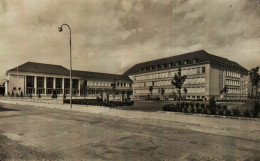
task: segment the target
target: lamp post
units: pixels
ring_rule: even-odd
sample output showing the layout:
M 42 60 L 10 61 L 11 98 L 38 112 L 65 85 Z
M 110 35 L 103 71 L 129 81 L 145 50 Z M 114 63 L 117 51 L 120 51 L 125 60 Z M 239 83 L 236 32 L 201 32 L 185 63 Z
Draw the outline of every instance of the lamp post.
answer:
M 70 106 L 72 109 L 72 58 L 71 51 L 72 53 L 71 46 L 71 29 L 69 25 L 67 24 L 62 24 L 62 26 L 57 29 L 61 32 L 64 30 L 62 28 L 64 25 L 68 27 L 70 31 Z

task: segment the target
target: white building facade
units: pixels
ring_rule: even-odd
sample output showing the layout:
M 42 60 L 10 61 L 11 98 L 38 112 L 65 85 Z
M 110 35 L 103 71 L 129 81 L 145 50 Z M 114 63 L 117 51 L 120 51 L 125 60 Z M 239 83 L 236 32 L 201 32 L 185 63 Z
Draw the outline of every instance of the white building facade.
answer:
M 167 98 L 177 93 L 177 89 L 171 84 L 174 75 L 178 73 L 178 69 L 181 68 L 182 74 L 188 76 L 183 86 L 187 89 L 186 98 L 189 99 L 208 99 L 214 96 L 218 98 L 224 97 L 222 96 L 220 91 L 224 88 L 225 84 L 228 88 L 228 93 L 224 96 L 229 99 L 246 99 L 248 94 L 247 91 L 248 76 L 246 69 L 236 63 L 223 58 L 218 57 L 207 53 L 204 50 L 194 52 L 180 55 L 137 64 L 131 68 L 126 72 L 133 81 L 133 94 L 135 98 L 146 97 L 150 94 L 149 87 L 153 85 L 152 95 L 156 97 L 161 97 L 161 92 L 163 88 L 165 92 L 164 94 Z

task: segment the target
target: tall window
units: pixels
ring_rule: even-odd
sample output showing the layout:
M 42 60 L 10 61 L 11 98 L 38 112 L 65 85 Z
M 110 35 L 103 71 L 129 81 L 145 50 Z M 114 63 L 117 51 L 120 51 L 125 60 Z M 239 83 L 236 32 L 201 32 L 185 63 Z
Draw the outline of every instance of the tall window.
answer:
M 73 79 L 72 82 L 72 86 L 74 89 L 78 89 L 79 80 L 77 79 Z
M 202 67 L 202 73 L 205 73 L 205 67 Z
M 29 87 L 34 87 L 34 76 L 27 76 L 26 79 L 26 86 Z
M 53 88 L 53 78 L 49 77 L 47 77 L 47 88 Z
M 37 77 L 37 87 L 40 88 L 44 88 L 44 77 Z
M 64 79 L 64 88 L 70 88 L 70 79 Z
M 62 78 L 56 78 L 56 88 L 62 88 Z

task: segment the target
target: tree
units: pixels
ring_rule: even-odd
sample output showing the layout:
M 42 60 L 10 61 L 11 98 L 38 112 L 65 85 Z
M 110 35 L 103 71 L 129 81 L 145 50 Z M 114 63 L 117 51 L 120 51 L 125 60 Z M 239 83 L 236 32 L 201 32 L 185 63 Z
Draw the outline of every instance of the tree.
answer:
M 226 84 L 224 87 L 220 92 L 221 96 L 224 92 L 226 98 L 227 96 L 228 88 Z
M 112 85 L 111 83 L 113 94 L 113 101 L 115 101 L 115 97 L 116 85 L 116 80 L 114 78 Z
M 152 97 L 153 86 L 150 86 L 149 88 L 151 99 Z
M 255 68 L 252 68 L 249 72 L 250 79 L 252 90 L 251 98 L 252 97 L 253 99 L 253 89 L 255 86 L 256 94 L 256 98 L 257 96 L 258 85 L 260 80 L 260 76 L 258 72 L 259 72 L 259 66 Z
M 165 89 L 163 87 L 161 90 L 162 97 L 163 95 L 163 101 L 164 99 Z
M 188 91 L 186 87 L 184 87 L 183 92 L 184 90 L 185 97 L 184 97 L 186 101 L 186 96 Z
M 182 86 L 185 81 L 187 77 L 188 76 L 184 75 L 182 77 L 181 72 L 181 68 L 179 68 L 178 71 L 178 76 L 176 73 L 174 77 L 173 76 L 173 81 L 172 79 L 171 84 L 177 88 L 179 96 L 179 104 L 181 107 L 181 92 Z

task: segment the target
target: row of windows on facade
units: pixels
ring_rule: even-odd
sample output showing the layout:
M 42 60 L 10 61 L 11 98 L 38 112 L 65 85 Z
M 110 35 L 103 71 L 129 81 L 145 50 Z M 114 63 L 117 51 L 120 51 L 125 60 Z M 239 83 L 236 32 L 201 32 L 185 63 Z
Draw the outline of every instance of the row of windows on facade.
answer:
M 164 68 L 168 68 L 170 67 L 183 65 L 190 64 L 190 60 L 188 58 L 187 60 L 174 62 L 162 64 L 152 66 L 140 68 L 140 72 L 142 71 L 146 71 L 159 69 Z M 193 58 L 192 61 L 193 65 L 194 64 L 198 62 L 198 58 Z
M 97 81 L 91 80 L 93 81 L 87 81 L 87 85 L 92 86 L 111 86 L 112 83 L 113 85 L 113 82 L 98 81 Z M 125 82 L 116 82 L 116 86 L 119 87 L 130 87 L 133 85 L 131 83 Z
M 173 70 L 175 71 L 161 72 L 160 72 L 152 74 L 147 74 L 136 76 L 135 75 L 135 80 L 144 80 L 148 79 L 163 78 L 172 77 L 176 74 L 178 74 L 178 70 Z M 187 75 L 204 74 L 205 72 L 205 67 L 196 67 L 198 68 L 194 68 L 184 69 L 182 71 L 182 75 Z
M 242 86 L 247 85 L 247 81 L 241 81 L 241 82 L 237 80 L 233 80 L 227 79 L 226 81 L 226 85 L 235 86 Z
M 240 94 L 241 93 L 242 94 L 247 93 L 247 88 L 245 88 L 241 90 L 237 88 L 229 88 L 227 93 L 236 94 Z
M 111 86 L 112 82 L 96 81 L 88 81 L 87 85 L 92 86 Z M 53 88 L 54 86 L 54 78 L 50 77 L 47 77 L 46 82 L 47 88 Z M 44 77 L 37 77 L 37 88 L 44 88 Z M 34 87 L 34 77 L 32 76 L 27 76 L 27 87 Z M 121 87 L 131 87 L 131 83 L 122 82 L 118 82 L 117 81 L 116 86 Z M 55 78 L 56 84 L 56 88 L 62 88 L 62 78 Z M 72 87 L 76 89 L 78 88 L 79 84 L 79 79 L 72 79 Z M 64 88 L 70 88 L 70 79 L 66 78 L 64 80 Z
M 226 76 L 230 77 L 241 78 L 242 77 L 242 73 L 241 75 L 240 73 L 227 70 L 226 72 Z
M 205 87 L 187 87 L 189 88 L 185 88 L 187 89 L 187 93 L 204 93 L 205 91 Z M 139 90 L 134 90 L 134 93 L 139 94 L 150 94 L 150 91 L 147 89 L 137 89 Z M 167 89 L 163 89 L 165 90 L 165 94 L 176 93 L 177 93 L 177 90 L 173 88 L 165 88 Z M 154 89 L 153 89 L 152 93 L 156 94 L 160 94 L 161 93 L 161 89 L 160 88 L 156 89 L 158 88 Z M 182 88 L 182 92 L 184 92 L 183 90 Z
M 172 85 L 171 82 L 171 80 L 164 80 L 160 81 L 155 81 L 143 82 L 139 82 L 134 84 L 134 87 L 139 87 L 154 86 L 165 86 Z M 185 84 L 203 84 L 205 83 L 205 79 L 204 77 L 201 77 L 197 78 L 187 78 L 184 83 Z

